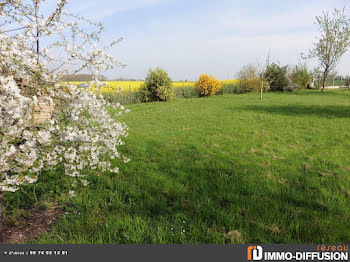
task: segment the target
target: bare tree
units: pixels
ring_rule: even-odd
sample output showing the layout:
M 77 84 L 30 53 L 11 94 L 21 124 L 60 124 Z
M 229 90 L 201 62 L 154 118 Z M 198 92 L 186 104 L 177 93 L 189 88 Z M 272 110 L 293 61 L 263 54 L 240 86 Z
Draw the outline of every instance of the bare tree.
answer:
M 330 71 L 334 70 L 342 56 L 346 52 L 348 47 L 350 43 L 350 21 L 345 12 L 345 8 L 340 10 L 336 9 L 330 14 L 329 12 L 325 12 L 320 16 L 316 17 L 317 24 L 319 27 L 320 35 L 314 45 L 313 49 L 310 50 L 306 58 L 312 58 L 317 57 L 319 61 L 321 67 L 323 71 L 322 92 L 324 91 L 325 85 L 329 75 Z
M 254 64 L 249 64 L 244 66 L 243 66 L 241 70 L 237 73 L 237 77 L 240 79 L 247 79 L 251 80 L 257 78 L 258 73 L 257 72 L 257 66 Z
M 238 71 L 237 76 L 240 81 L 240 87 L 241 91 L 245 92 L 258 91 L 260 90 L 260 74 L 259 69 L 257 64 L 250 64 L 243 66 L 239 72 Z
M 260 100 L 264 99 L 263 98 L 263 92 L 266 86 L 269 88 L 271 83 L 275 80 L 274 76 L 270 74 L 266 74 L 267 71 L 271 64 L 270 61 L 270 50 L 269 50 L 265 61 L 262 62 L 262 61 L 257 60 L 257 66 L 261 82 L 260 89 Z

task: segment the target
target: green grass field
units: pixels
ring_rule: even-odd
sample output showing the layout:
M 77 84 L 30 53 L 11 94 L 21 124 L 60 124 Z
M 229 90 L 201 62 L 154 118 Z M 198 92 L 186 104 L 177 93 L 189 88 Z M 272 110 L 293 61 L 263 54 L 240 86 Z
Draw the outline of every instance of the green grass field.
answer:
M 66 197 L 62 205 L 64 212 L 54 225 L 52 231 L 41 236 L 35 243 L 335 243 L 349 243 L 350 236 L 350 92 L 343 90 L 326 90 L 324 94 L 316 90 L 291 93 L 266 93 L 262 102 L 258 94 L 230 95 L 205 98 L 178 99 L 172 102 L 164 102 L 130 105 L 131 112 L 121 118 L 130 126 L 130 133 L 121 151 L 132 160 L 127 164 L 120 164 L 120 174 L 95 177 L 89 185 L 72 198 Z M 51 174 L 41 180 L 55 179 L 57 175 Z M 55 187 L 59 182 L 52 182 L 50 186 Z

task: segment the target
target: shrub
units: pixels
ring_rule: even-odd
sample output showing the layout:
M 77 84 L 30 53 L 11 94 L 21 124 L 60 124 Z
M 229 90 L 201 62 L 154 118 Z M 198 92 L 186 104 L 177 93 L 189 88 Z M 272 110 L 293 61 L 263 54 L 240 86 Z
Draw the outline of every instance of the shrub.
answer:
M 250 64 L 243 66 L 241 70 L 237 74 L 240 81 L 239 83 L 240 87 L 240 91 L 241 93 L 252 92 L 256 92 L 261 90 L 261 78 L 258 71 L 257 67 L 253 64 Z M 264 81 L 264 91 L 267 91 L 269 88 L 268 84 Z
M 283 91 L 288 87 L 290 82 L 287 75 L 288 66 L 283 67 L 275 63 L 270 64 L 272 65 L 267 66 L 267 68 L 265 72 L 265 79 L 267 79 L 269 83 L 270 90 L 273 91 Z
M 294 83 L 297 87 L 299 89 L 306 89 L 311 82 L 312 82 L 312 78 L 313 76 L 312 72 L 309 72 L 307 67 L 306 64 L 302 64 L 300 65 L 296 65 L 292 70 L 289 77 L 292 83 Z
M 141 87 L 138 92 L 139 97 L 141 102 L 165 101 L 171 101 L 174 97 L 174 92 L 171 78 L 168 76 L 167 72 L 162 69 L 158 68 L 154 70 L 150 69 L 145 81 L 145 83 Z
M 261 87 L 261 79 L 255 78 L 253 79 L 242 79 L 240 83 L 241 85 L 242 90 L 244 90 L 246 92 L 259 91 Z
M 208 96 L 213 95 L 218 91 L 220 90 L 221 86 L 221 82 L 213 77 L 214 76 L 209 76 L 206 74 L 202 74 L 199 79 L 195 84 L 196 91 L 199 96 Z
M 245 92 L 257 92 L 261 90 L 261 81 L 263 81 L 259 78 L 254 78 L 256 79 L 245 79 L 241 80 L 241 89 Z M 269 86 L 265 81 L 264 83 L 264 91 L 268 91 L 269 90 Z

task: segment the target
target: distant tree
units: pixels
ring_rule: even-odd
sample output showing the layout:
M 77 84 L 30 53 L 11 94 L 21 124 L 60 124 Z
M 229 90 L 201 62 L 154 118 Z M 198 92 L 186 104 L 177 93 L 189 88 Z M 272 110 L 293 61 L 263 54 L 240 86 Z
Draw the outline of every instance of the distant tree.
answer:
M 263 79 L 261 79 L 262 75 L 259 69 L 260 69 L 259 65 L 253 64 L 249 64 L 244 66 L 243 66 L 239 72 L 238 71 L 237 76 L 240 81 L 240 87 L 242 92 L 255 92 L 268 89 L 268 85 L 266 81 Z
M 237 73 L 237 75 L 239 79 L 254 79 L 259 78 L 258 74 L 258 70 L 256 65 L 254 64 L 250 64 L 243 66 L 241 70 Z
M 291 82 L 297 85 L 298 89 L 304 89 L 308 87 L 308 86 L 312 81 L 313 77 L 313 73 L 310 71 L 309 70 L 306 64 L 301 64 L 294 66 L 289 73 L 289 77 Z
M 272 75 L 267 75 L 266 72 L 270 65 L 270 49 L 267 56 L 265 62 L 260 62 L 262 61 L 257 60 L 257 64 L 256 68 L 260 78 L 260 100 L 264 99 L 263 98 L 263 91 L 269 89 L 271 83 L 274 79 Z
M 66 75 L 62 77 L 63 82 L 64 81 L 71 82 L 83 81 L 81 82 L 92 81 L 94 80 L 96 76 L 95 76 L 92 74 L 77 74 L 73 75 Z M 100 75 L 96 77 L 101 81 L 107 81 L 108 79 L 108 78 L 102 75 Z
M 334 70 L 332 71 L 328 74 L 328 84 L 332 86 L 335 86 L 335 80 L 338 76 L 338 72 L 337 72 Z M 326 84 L 327 86 L 327 81 Z
M 265 79 L 269 79 L 269 86 L 271 91 L 285 91 L 286 88 L 289 87 L 290 82 L 287 76 L 288 66 L 280 66 L 280 65 L 276 63 L 272 63 L 267 65 L 264 76 Z
M 320 65 L 323 70 L 322 91 L 324 91 L 325 85 L 331 70 L 334 70 L 342 56 L 346 52 L 348 47 L 350 43 L 350 22 L 349 18 L 345 15 L 345 9 L 340 10 L 336 9 L 330 14 L 329 12 L 323 12 L 322 16 L 317 16 L 316 20 L 319 27 L 320 35 L 314 45 L 313 49 L 310 50 L 306 58 L 312 58 L 317 57 L 319 61 Z
M 112 80 L 113 81 L 144 81 L 142 79 L 130 78 L 126 78 L 120 77 Z
M 348 89 L 349 91 L 350 89 L 350 76 L 346 76 L 346 81 L 345 85 Z

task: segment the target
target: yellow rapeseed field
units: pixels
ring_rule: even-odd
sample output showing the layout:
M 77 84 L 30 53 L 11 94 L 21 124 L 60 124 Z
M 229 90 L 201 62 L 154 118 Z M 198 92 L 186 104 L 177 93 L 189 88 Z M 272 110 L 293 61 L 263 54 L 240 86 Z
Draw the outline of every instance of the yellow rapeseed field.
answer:
M 108 87 L 104 87 L 101 89 L 101 93 L 114 93 L 118 91 L 125 92 L 133 92 L 138 90 L 144 82 L 142 81 L 106 81 Z M 173 82 L 173 86 L 176 88 L 183 87 L 195 87 L 195 82 Z M 225 80 L 221 81 L 221 83 L 226 84 L 233 84 L 237 82 L 239 80 L 232 79 L 234 80 Z M 85 82 L 70 82 L 71 84 L 78 85 L 83 83 Z
M 123 91 L 121 92 L 130 91 L 136 91 L 140 88 L 143 83 L 143 81 L 106 81 L 107 85 L 107 87 L 103 87 L 101 90 L 101 93 L 114 93 L 117 91 Z M 70 82 L 71 84 L 78 85 L 83 83 L 85 82 Z
M 222 80 L 221 83 L 224 84 L 235 84 L 239 82 L 239 80 L 237 79 L 232 79 L 228 80 Z

